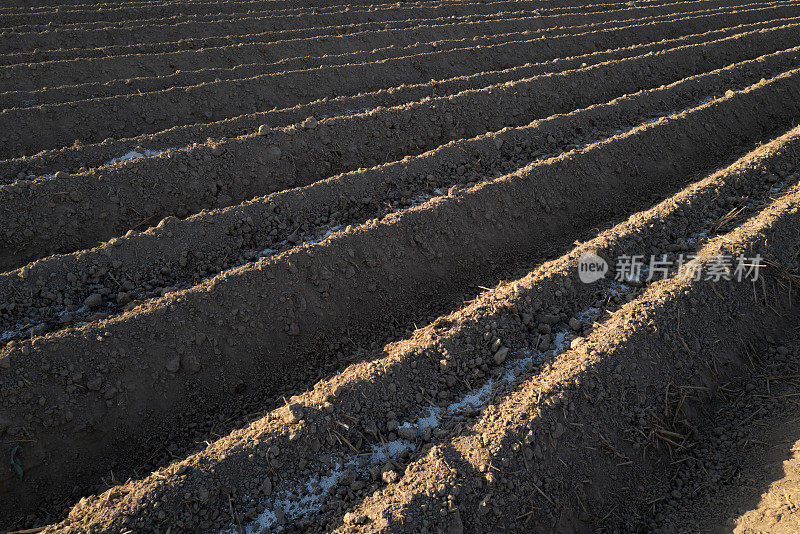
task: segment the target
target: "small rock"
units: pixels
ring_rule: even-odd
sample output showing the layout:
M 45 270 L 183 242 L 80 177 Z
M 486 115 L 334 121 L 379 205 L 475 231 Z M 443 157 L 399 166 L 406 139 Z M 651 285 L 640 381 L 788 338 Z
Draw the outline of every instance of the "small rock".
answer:
M 211 152 L 213 156 L 217 157 L 222 155 L 225 151 L 225 149 L 222 145 L 218 144 L 213 147 L 213 148 Z
M 165 366 L 168 372 L 174 373 L 178 371 L 180 366 L 180 355 L 176 354 L 167 360 Z
M 262 491 L 264 495 L 265 496 L 269 497 L 271 495 L 272 491 L 272 483 L 270 478 L 266 477 L 262 483 L 261 488 Z
M 354 482 L 356 477 L 356 473 L 352 469 L 348 469 L 339 479 L 338 483 L 342 486 L 350 486 Z
M 578 319 L 573 317 L 569 320 L 569 324 L 570 328 L 574 331 L 578 331 L 581 329 L 582 325 L 581 321 Z
M 399 479 L 398 473 L 392 470 L 382 472 L 382 478 L 385 483 L 390 484 L 397 482 Z
M 485 515 L 489 510 L 489 501 L 491 498 L 491 494 L 489 494 L 484 497 L 481 501 L 478 506 L 478 511 L 481 515 Z
M 301 124 L 302 127 L 306 129 L 313 129 L 318 125 L 318 121 L 312 116 L 304 120 Z
M 551 326 L 545 323 L 540 323 L 538 326 L 538 332 L 541 334 L 550 334 L 551 332 Z
M 368 523 L 368 517 L 362 514 L 351 512 L 349 512 L 344 515 L 343 520 L 344 524 L 362 525 Z
M 87 381 L 86 386 L 88 390 L 95 391 L 99 391 L 101 387 L 102 383 L 102 378 L 99 376 L 95 376 L 95 377 Z
M 509 352 L 508 348 L 503 346 L 493 355 L 494 362 L 498 365 L 502 364 L 506 359 Z
M 289 403 L 283 408 L 282 412 L 282 417 L 285 423 L 294 424 L 302 421 L 304 416 L 301 404 L 293 403 Z
M 94 293 L 85 299 L 84 303 L 87 307 L 92 308 L 96 308 L 102 304 L 102 296 L 98 293 Z
M 271 129 L 268 125 L 264 124 L 263 124 L 259 126 L 258 131 L 258 135 L 263 136 L 267 135 L 271 130 Z
M 397 431 L 398 436 L 402 438 L 410 441 L 416 439 L 418 433 L 416 428 L 412 426 L 404 426 L 398 428 Z
M 181 359 L 181 364 L 187 371 L 191 373 L 195 373 L 199 372 L 201 366 L 198 359 L 195 355 L 191 354 L 185 354 Z
M 542 315 L 540 319 L 542 323 L 544 323 L 552 326 L 559 322 L 559 317 L 558 315 L 548 314 L 544 314 L 546 315 Z

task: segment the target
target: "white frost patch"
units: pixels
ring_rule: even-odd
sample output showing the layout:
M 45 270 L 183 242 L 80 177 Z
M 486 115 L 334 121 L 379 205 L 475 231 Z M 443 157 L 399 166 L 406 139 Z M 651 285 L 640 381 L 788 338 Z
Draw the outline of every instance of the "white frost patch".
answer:
M 489 399 L 493 390 L 495 380 L 491 379 L 485 383 L 475 392 L 465 395 L 458 401 L 450 404 L 447 408 L 447 412 L 454 413 L 462 410 L 468 406 L 474 408 L 478 408 L 485 404 Z
M 250 534 L 257 534 L 266 529 L 283 530 L 283 525 L 279 523 L 276 510 L 280 509 L 283 516 L 283 523 L 289 524 L 298 519 L 318 511 L 324 499 L 336 486 L 343 475 L 350 469 L 361 471 L 357 466 L 365 464 L 359 462 L 358 458 L 349 454 L 345 461 L 339 461 L 336 468 L 332 470 L 330 475 L 321 478 L 315 475 L 309 478 L 304 484 L 300 483 L 291 484 L 294 490 L 280 492 L 282 497 L 271 500 L 272 506 L 268 507 L 254 520 L 245 526 L 245 533 Z M 417 448 L 415 444 L 404 439 L 398 439 L 372 445 L 366 464 L 371 465 L 388 462 L 395 459 L 406 451 L 413 451 Z M 235 528 L 220 531 L 226 534 L 235 534 Z
M 421 430 L 428 428 L 434 428 L 438 427 L 441 414 L 441 409 L 438 407 L 429 407 L 429 415 L 424 418 L 420 418 L 417 422 L 417 427 Z
M 275 510 L 280 508 L 285 521 L 292 521 L 317 510 L 323 497 L 327 495 L 346 471 L 355 462 L 349 462 L 344 465 L 340 463 L 337 468 L 333 469 L 330 475 L 321 478 L 313 476 L 306 482 L 304 494 L 274 500 L 273 508 L 267 508 L 252 522 L 246 525 L 245 530 L 246 534 L 257 534 L 266 528 L 272 528 L 279 522 Z M 234 534 L 236 530 L 232 528 L 222 532 Z
M 421 194 L 414 198 L 411 203 L 411 207 L 415 207 L 423 204 L 429 200 L 434 197 L 434 195 L 426 194 Z
M 607 292 L 612 296 L 620 296 L 628 292 L 632 288 L 627 285 L 616 280 L 610 280 L 608 285 Z
M 132 150 L 121 156 L 112 159 L 103 165 L 114 165 L 114 164 L 130 160 L 145 157 L 154 157 L 162 154 L 170 150 L 176 150 L 173 148 L 168 148 L 163 150 L 159 150 L 139 149 L 142 151 Z
M 396 458 L 405 451 L 415 451 L 416 445 L 404 439 L 395 439 L 397 440 L 373 445 L 371 449 L 371 453 L 369 457 L 369 464 L 384 463 Z
M 14 326 L 0 333 L 0 343 L 4 343 L 13 339 L 18 339 L 24 337 L 28 337 L 33 329 L 41 323 L 29 323 L 21 324 L 19 323 Z M 78 316 L 85 313 L 88 309 L 86 305 L 83 305 L 72 312 L 66 307 L 61 311 L 54 315 L 59 318 L 71 316 Z M 75 323 L 77 325 L 84 324 L 86 323 Z M 110 302 L 107 306 L 111 306 Z
M 337 231 L 341 229 L 341 225 L 334 225 L 336 226 L 329 227 L 322 233 L 316 237 L 309 239 L 304 242 L 308 243 L 316 243 L 322 241 L 330 236 Z
M 566 343 L 567 333 L 563 331 L 557 333 L 554 340 L 553 339 L 553 343 L 556 347 L 555 351 L 557 354 L 563 352 L 566 347 Z
M 14 338 L 21 336 L 28 325 L 17 325 L 10 329 L 0 332 L 0 342 L 5 342 Z
M 283 525 L 279 523 L 275 511 L 278 507 L 283 514 L 285 524 L 289 525 L 294 521 L 307 515 L 317 513 L 325 496 L 335 487 L 343 474 L 350 469 L 363 472 L 364 465 L 384 464 L 407 452 L 414 452 L 417 447 L 415 443 L 406 439 L 400 438 L 391 441 L 372 444 L 366 457 L 346 454 L 329 476 L 321 478 L 313 476 L 306 483 L 296 482 L 286 485 L 293 488 L 306 488 L 302 495 L 297 494 L 297 489 L 280 491 L 279 496 L 271 500 L 271 506 L 266 509 L 252 522 L 245 526 L 246 534 L 256 534 L 266 528 L 277 531 L 283 530 Z M 408 421 L 401 424 L 398 428 L 415 428 L 418 432 L 439 427 L 444 418 L 456 416 L 465 409 L 480 410 L 486 407 L 495 393 L 513 384 L 520 374 L 546 358 L 564 351 L 569 347 L 569 342 L 575 336 L 569 331 L 565 330 L 555 333 L 554 341 L 556 350 L 541 351 L 527 348 L 515 351 L 516 358 L 510 358 L 504 362 L 502 376 L 498 379 L 488 378 L 481 387 L 464 395 L 444 409 L 435 405 L 424 406 L 419 413 L 427 412 L 427 416 L 418 418 L 415 425 Z M 583 318 L 592 317 L 600 311 L 596 308 L 588 308 L 577 316 Z M 235 533 L 234 527 L 221 531 L 227 534 Z

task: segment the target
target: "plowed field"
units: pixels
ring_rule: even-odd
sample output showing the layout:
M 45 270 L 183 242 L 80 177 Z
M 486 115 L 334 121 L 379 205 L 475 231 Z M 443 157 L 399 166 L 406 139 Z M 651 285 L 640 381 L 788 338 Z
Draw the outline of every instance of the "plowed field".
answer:
M 800 528 L 800 86 L 800 2 L 732 0 L 599 2 L 570 0 L 450 0 L 330 3 L 313 0 L 21 0 L 0 6 L 0 461 L 0 532 L 445 532 L 798 532 Z

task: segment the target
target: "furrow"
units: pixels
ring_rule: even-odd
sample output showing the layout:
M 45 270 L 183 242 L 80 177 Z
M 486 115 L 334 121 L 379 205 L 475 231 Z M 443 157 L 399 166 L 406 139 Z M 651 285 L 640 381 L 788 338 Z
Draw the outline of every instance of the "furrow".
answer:
M 318 98 L 374 90 L 410 82 L 424 82 L 436 77 L 473 73 L 475 66 L 502 56 L 509 66 L 534 58 L 541 60 L 577 54 L 601 47 L 610 48 L 635 44 L 656 33 L 663 39 L 706 28 L 715 20 L 722 22 L 728 15 L 712 15 L 649 25 L 622 27 L 611 30 L 540 38 L 526 41 L 430 53 L 381 61 L 320 68 L 244 79 L 215 82 L 134 95 L 126 95 L 32 108 L 5 110 L 0 113 L 0 129 L 12 133 L 0 140 L 4 142 L 0 154 L 9 157 L 31 154 L 49 148 L 72 145 L 75 141 L 94 142 L 110 137 L 119 138 L 158 131 L 171 126 L 223 118 L 254 111 L 257 107 L 288 105 L 312 101 Z M 93 120 L 110 115 L 124 116 L 124 120 Z M 21 125 L 26 135 L 18 133 Z
M 28 510 L 41 499 L 36 487 L 65 488 L 107 472 L 109 456 L 136 462 L 147 448 L 140 438 L 156 443 L 167 428 L 175 431 L 192 418 L 186 407 L 213 411 L 242 385 L 264 391 L 310 363 L 306 355 L 321 357 L 346 324 L 345 334 L 386 327 L 388 309 L 397 320 L 475 282 L 498 266 L 525 265 L 540 261 L 548 249 L 568 247 L 577 236 L 623 213 L 628 214 L 686 184 L 691 174 L 713 166 L 743 144 L 752 144 L 800 117 L 800 71 L 792 71 L 692 109 L 638 128 L 604 142 L 526 167 L 514 174 L 336 234 L 321 243 L 297 249 L 218 276 L 194 288 L 165 297 L 116 318 L 7 346 L 1 353 L 0 384 L 8 394 L 0 400 L 0 414 L 7 422 L 6 434 L 31 438 L 22 458 L 30 466 L 23 483 L 11 478 L 1 482 L 4 512 Z M 58 453 L 66 447 L 85 461 L 79 465 Z M 22 400 L 45 397 L 45 407 Z M 26 403 L 25 415 L 16 405 Z
M 543 22 L 565 20 L 554 25 L 570 24 L 570 20 L 583 21 L 595 19 L 601 21 L 629 14 L 644 13 L 655 14 L 692 12 L 701 6 L 705 9 L 732 5 L 716 0 L 702 0 L 702 2 L 678 3 L 640 8 L 625 8 L 609 11 L 591 12 L 591 8 L 542 16 L 534 6 L 514 3 L 454 5 L 450 4 L 405 10 L 396 8 L 385 10 L 382 17 L 380 11 L 352 11 L 320 15 L 302 14 L 278 18 L 273 15 L 259 17 L 249 16 L 229 21 L 222 20 L 203 22 L 167 23 L 163 21 L 147 24 L 138 29 L 118 27 L 89 30 L 64 30 L 57 28 L 49 31 L 19 32 L 5 31 L 3 36 L 7 45 L 6 52 L 22 51 L 38 49 L 37 58 L 44 52 L 66 49 L 82 49 L 101 48 L 110 55 L 120 54 L 115 47 L 136 43 L 164 43 L 158 51 L 165 51 L 170 42 L 174 48 L 180 40 L 182 46 L 207 46 L 221 43 L 209 37 L 220 37 L 225 44 L 233 36 L 261 35 L 267 37 L 287 35 L 312 36 L 326 33 L 323 29 L 327 26 L 334 33 L 353 32 L 360 28 L 382 28 L 385 24 L 420 23 L 425 21 L 455 17 L 461 18 L 496 17 L 504 13 L 535 14 L 541 16 Z
M 466 16 L 462 19 L 433 19 L 427 22 L 411 20 L 397 23 L 394 34 L 390 36 L 384 23 L 373 30 L 356 28 L 350 35 L 340 35 L 346 28 L 334 27 L 325 32 L 316 30 L 305 38 L 293 31 L 283 36 L 273 32 L 249 35 L 239 38 L 227 37 L 216 40 L 182 41 L 177 50 L 167 43 L 166 50 L 160 45 L 137 44 L 117 49 L 107 48 L 97 49 L 98 56 L 74 60 L 68 56 L 39 64 L 34 56 L 18 55 L 4 55 L 2 61 L 10 64 L 2 67 L 2 76 L 6 77 L 3 87 L 7 90 L 35 89 L 91 80 L 104 81 L 120 77 L 123 73 L 129 77 L 157 74 L 164 75 L 174 74 L 175 69 L 195 70 L 200 56 L 205 67 L 230 67 L 232 62 L 240 64 L 262 60 L 273 61 L 315 52 L 328 54 L 350 52 L 364 48 L 371 43 L 374 48 L 391 44 L 415 44 L 412 36 L 421 31 L 430 33 L 432 27 L 453 32 L 460 29 L 461 33 L 452 33 L 451 37 L 465 37 L 464 29 L 485 27 L 491 21 L 491 16 L 482 24 L 463 24 L 477 17 Z M 515 30 L 532 30 L 569 25 L 563 17 L 526 17 L 518 15 L 516 21 L 504 22 L 511 25 L 509 30 L 503 30 L 502 21 L 489 24 L 489 34 Z M 612 16 L 596 17 L 606 20 L 597 20 L 584 14 L 577 17 L 573 24 L 607 22 L 619 17 Z M 18 81 L 32 78 L 25 87 L 8 83 L 9 75 Z M 327 39 L 327 47 L 322 48 L 312 38 Z M 292 50 L 283 50 L 288 41 L 294 45 Z M 51 68 L 59 71 L 60 77 L 48 72 Z M 442 39 L 448 37 L 446 33 L 429 39 Z M 494 18 L 514 18 L 511 14 Z M 176 68 L 166 68 L 167 63 Z M 783 7 L 792 7 L 784 2 Z M 526 20 L 528 25 L 520 27 Z
M 522 126 L 537 118 L 565 112 L 727 65 L 737 47 L 739 58 L 752 58 L 796 43 L 800 24 L 775 30 L 754 32 L 709 43 L 685 46 L 574 70 L 539 76 L 392 108 L 323 120 L 316 127 L 295 125 L 221 142 L 214 142 L 72 175 L 26 181 L 0 187 L 0 202 L 8 224 L 0 229 L 1 267 L 12 268 L 49 254 L 84 249 L 138 227 L 147 227 L 169 215 L 184 216 L 204 208 L 226 206 L 289 187 L 305 185 L 340 172 L 374 165 L 423 152 L 452 140 L 479 135 L 508 126 Z
M 698 265 L 711 270 L 717 256 L 768 257 L 770 262 L 757 283 L 764 292 L 754 298 L 752 282 L 672 279 L 654 285 L 629 304 L 599 323 L 591 334 L 507 393 L 501 395 L 473 422 L 461 427 L 449 426 L 452 437 L 427 448 L 420 459 L 408 466 L 401 481 L 381 489 L 357 507 L 337 532 L 387 532 L 400 528 L 414 532 L 424 525 L 446 530 L 460 524 L 480 532 L 485 528 L 519 530 L 523 514 L 527 524 L 579 530 L 610 529 L 639 531 L 671 526 L 662 517 L 649 524 L 642 521 L 672 475 L 678 474 L 676 464 L 692 458 L 692 447 L 722 445 L 701 430 L 732 401 L 723 391 L 761 377 L 760 369 L 754 369 L 747 346 L 763 350 L 759 364 L 766 367 L 778 358 L 766 352 L 771 336 L 782 337 L 800 321 L 796 293 L 786 292 L 787 284 L 795 284 L 783 269 L 797 272 L 800 218 L 800 189 L 794 189 L 735 230 L 712 241 L 700 251 Z M 468 358 L 468 343 L 479 344 L 479 332 L 461 335 L 461 348 L 452 340 L 447 351 Z M 524 312 L 530 308 L 518 296 L 509 294 L 504 303 Z M 507 311 L 496 313 L 507 324 L 519 321 Z M 523 283 L 516 286 L 520 295 L 537 298 Z
M 286 56 L 275 62 L 271 63 L 262 59 L 256 62 L 221 68 L 206 67 L 209 62 L 203 61 L 203 69 L 176 72 L 170 75 L 118 79 L 103 83 L 87 83 L 42 89 L 34 91 L 10 91 L 0 94 L 0 109 L 19 108 L 144 92 L 152 92 L 172 87 L 189 86 L 204 82 L 241 79 L 273 73 L 307 69 L 325 66 L 382 60 L 436 52 L 509 42 L 530 40 L 533 36 L 550 33 L 554 30 L 527 30 L 481 35 L 487 28 L 480 24 L 472 37 L 461 37 L 464 33 L 460 27 L 451 32 L 436 30 L 427 31 L 427 36 L 416 34 L 416 38 L 431 38 L 435 36 L 436 41 L 419 41 L 412 36 L 412 44 L 407 45 L 393 33 L 393 43 L 379 48 L 372 48 L 382 43 L 365 43 L 360 50 L 338 54 L 327 54 L 319 56 L 297 56 L 297 45 L 292 41 L 286 43 Z M 560 34 L 605 28 L 613 29 L 620 21 L 554 29 Z M 530 25 L 523 20 L 518 27 L 525 28 Z M 446 39 L 450 33 L 458 38 Z M 512 29 L 510 25 L 504 24 L 504 29 Z M 777 25 L 773 20 L 765 24 Z M 273 57 L 279 57 L 280 53 L 274 52 Z
M 306 117 L 330 117 L 353 114 L 358 110 L 370 110 L 380 106 L 389 107 L 426 98 L 450 94 L 549 72 L 554 72 L 642 54 L 681 45 L 710 41 L 735 34 L 794 21 L 797 19 L 743 25 L 646 44 L 596 52 L 534 64 L 527 63 L 516 67 L 417 84 L 405 84 L 400 86 L 352 96 L 341 96 L 283 109 L 245 115 L 212 123 L 175 127 L 155 134 L 117 140 L 109 140 L 93 145 L 79 144 L 69 148 L 42 152 L 37 156 L 0 160 L 0 183 L 46 175 L 53 175 L 60 171 L 69 173 L 103 166 L 112 161 L 119 161 L 129 154 L 133 156 L 163 152 L 170 148 L 226 137 L 234 137 L 258 130 L 261 125 L 280 127 L 303 121 Z
M 296 7 L 278 6 L 271 2 L 235 2 L 238 7 L 249 3 L 248 8 L 243 12 L 263 11 L 267 9 L 272 13 L 281 14 L 301 13 L 305 11 L 320 14 L 345 10 L 366 9 L 376 9 L 397 8 L 397 3 L 343 4 L 331 4 Z M 119 3 L 96 6 L 74 6 L 70 7 L 62 6 L 48 6 L 28 7 L 24 8 L 20 14 L 51 14 L 56 11 L 84 11 L 88 9 L 96 11 L 100 8 L 136 7 L 136 3 L 129 3 L 125 6 Z M 446 4 L 458 5 L 474 3 L 469 1 L 445 2 L 438 0 L 425 1 L 405 2 L 402 7 L 416 7 L 448 3 Z M 565 4 L 557 7 L 551 3 L 546 6 L 540 2 L 536 2 L 540 9 L 547 12 L 574 9 L 576 4 Z M 626 2 L 609 3 L 589 4 L 594 8 L 612 9 L 621 7 Z M 198 14 L 189 14 L 179 11 L 178 16 L 182 15 L 187 16 L 199 16 L 225 13 L 218 10 L 214 13 Z M 155 5 L 150 2 L 140 2 L 139 7 L 143 12 Z M 11 14 L 14 9 L 0 7 L 0 13 Z M 659 0 L 648 0 L 640 3 L 643 5 L 659 3 Z M 168 6 L 177 6 L 176 2 L 168 2 Z M 200 6 L 202 2 L 194 2 L 193 5 Z M 108 23 L 108 21 L 93 21 L 99 23 Z M 238 13 L 226 13 L 230 15 L 235 15 Z M 516 2 L 521 5 L 526 2 Z M 163 7 L 164 3 L 159 5 Z
M 329 26 L 333 21 L 342 20 L 338 24 L 351 23 L 355 21 L 380 22 L 396 20 L 399 14 L 407 18 L 426 17 L 432 13 L 458 15 L 468 12 L 475 14 L 484 14 L 495 13 L 501 9 L 508 9 L 509 3 L 479 3 L 474 2 L 446 3 L 439 2 L 425 5 L 408 7 L 396 5 L 349 8 L 345 10 L 333 8 L 325 11 L 308 11 L 276 12 L 272 10 L 252 10 L 244 14 L 182 15 L 175 15 L 171 17 L 131 19 L 111 25 L 104 21 L 53 25 L 52 23 L 5 27 L 4 32 L 27 33 L 50 31 L 93 31 L 103 29 L 121 29 L 127 31 L 139 29 L 149 25 L 180 25 L 194 23 L 226 22 L 260 20 L 278 23 L 277 29 L 283 29 L 315 26 L 324 20 Z M 537 13 L 544 15 L 570 12 L 563 10 L 555 11 L 542 8 L 540 4 L 535 7 Z M 693 0 L 676 6 L 687 9 L 701 2 L 709 2 L 714 0 Z M 514 2 L 513 8 L 520 11 L 529 6 L 533 12 L 534 7 Z M 594 10 L 591 5 L 581 6 L 584 11 Z M 655 6 L 649 3 L 635 6 L 638 8 Z M 346 13 L 351 14 L 346 19 L 342 16 Z M 86 43 L 78 43 L 82 48 Z
M 7 27 L 2 31 L 15 34 L 49 32 L 94 32 L 100 30 L 121 30 L 125 32 L 140 30 L 148 26 L 159 26 L 197 24 L 241 22 L 246 24 L 257 20 L 273 23 L 276 29 L 306 28 L 318 25 L 341 25 L 362 22 L 387 22 L 397 20 L 398 17 L 413 18 L 429 18 L 432 13 L 441 16 L 456 16 L 466 14 L 492 14 L 502 10 L 526 8 L 525 3 L 493 2 L 480 3 L 476 2 L 462 2 L 456 3 L 439 1 L 407 6 L 387 5 L 379 5 L 351 7 L 333 6 L 324 10 L 304 10 L 300 9 L 280 10 L 265 9 L 248 11 L 243 13 L 181 14 L 163 17 L 153 17 L 144 13 L 144 18 L 128 19 L 112 23 L 105 21 L 58 24 L 32 24 Z M 211 31 L 207 35 L 224 35 L 204 26 L 197 26 Z M 87 43 L 78 42 L 78 48 L 86 47 Z M 117 39 L 115 43 L 107 44 L 117 44 L 124 41 Z M 164 35 L 158 35 L 158 39 L 163 39 Z
M 408 207 L 422 198 L 434 197 L 525 166 L 536 159 L 547 158 L 609 135 L 617 129 L 631 127 L 731 90 L 746 87 L 762 78 L 768 78 L 797 64 L 800 47 L 752 60 L 572 112 L 467 140 L 457 141 L 421 155 L 366 170 L 355 171 L 300 189 L 293 189 L 240 205 L 214 211 L 180 221 L 165 220 L 156 230 L 135 234 L 89 251 L 43 259 L 18 270 L 0 276 L 0 340 L 25 339 L 90 319 L 94 321 L 140 304 L 144 300 L 196 284 L 211 275 L 293 247 L 304 242 L 314 242 L 334 228 L 362 223 L 396 209 Z M 249 224 L 242 221 L 272 221 L 264 224 Z M 354 199 L 343 204 L 340 199 Z
M 357 10 L 366 7 L 397 7 L 395 3 L 348 2 L 347 4 L 336 4 L 300 2 L 281 4 L 270 2 L 228 2 L 233 9 L 223 9 L 222 4 L 216 3 L 179 5 L 171 2 L 158 4 L 149 3 L 140 7 L 126 7 L 115 4 L 101 9 L 93 6 L 87 10 L 77 10 L 65 8 L 53 9 L 43 13 L 29 12 L 22 14 L 1 14 L 0 27 L 11 27 L 23 24 L 46 24 L 50 22 L 57 24 L 102 21 L 112 22 L 128 20 L 161 14 L 166 17 L 176 14 L 184 15 L 245 14 L 249 11 L 269 9 L 277 13 L 295 13 L 313 11 L 320 13 L 345 9 Z M 544 3 L 535 1 L 506 2 L 493 2 L 491 3 L 518 6 L 528 5 L 547 11 L 569 10 L 587 5 L 580 2 Z M 625 2 L 597 3 L 587 4 L 594 9 L 617 9 L 625 6 Z M 458 5 L 465 2 L 406 2 L 404 7 L 423 6 L 433 4 L 453 4 Z M 645 5 L 658 2 L 641 2 Z
M 103 8 L 93 7 L 86 9 L 74 9 L 60 7 L 40 13 L 28 11 L 24 13 L 16 14 L 4 13 L 0 19 L 0 27 L 11 27 L 22 24 L 45 24 L 51 21 L 58 24 L 103 21 L 107 22 L 122 21 L 160 14 L 167 16 L 177 14 L 182 15 L 245 14 L 253 9 L 260 10 L 271 8 L 278 12 L 295 12 L 303 10 L 322 10 L 347 7 L 356 8 L 385 5 L 380 3 L 374 4 L 367 2 L 349 2 L 345 4 L 332 5 L 319 3 L 299 2 L 279 4 L 274 2 L 227 2 L 227 9 L 223 4 L 210 2 L 206 4 L 155 2 L 136 6 L 107 5 Z M 410 5 L 425 5 L 433 2 L 417 2 Z
M 236 30 L 236 24 L 216 23 L 223 35 L 203 37 L 182 37 L 177 35 L 171 40 L 162 35 L 161 40 L 125 38 L 110 44 L 99 43 L 95 46 L 75 47 L 60 34 L 36 33 L 31 37 L 26 34 L 20 35 L 14 40 L 19 42 L 18 47 L 9 47 L 9 54 L 4 56 L 5 61 L 15 63 L 28 61 L 42 62 L 42 51 L 53 60 L 115 56 L 177 52 L 183 50 L 194 50 L 223 45 L 258 42 L 265 43 L 274 41 L 318 37 L 323 38 L 350 34 L 355 35 L 368 31 L 387 29 L 399 30 L 434 24 L 453 24 L 459 21 L 480 21 L 525 16 L 531 13 L 523 11 L 501 11 L 494 14 L 483 15 L 467 14 L 462 16 L 398 19 L 387 21 L 327 25 L 264 31 L 265 22 Z M 91 39 L 87 37 L 86 45 L 91 45 Z M 77 41 L 80 32 L 73 32 Z M 190 35 L 198 35 L 198 28 Z
M 800 132 L 795 130 L 652 208 L 607 231 L 555 261 L 548 262 L 528 275 L 478 297 L 477 302 L 436 321 L 404 342 L 391 345 L 370 364 L 356 365 L 330 380 L 323 381 L 310 392 L 291 399 L 306 413 L 302 425 L 286 425 L 281 409 L 218 442 L 196 456 L 170 468 L 182 470 L 201 457 L 210 458 L 176 486 L 159 488 L 150 481 L 117 489 L 116 498 L 153 496 L 167 503 L 180 491 L 191 493 L 199 481 L 214 495 L 219 479 L 235 468 L 240 485 L 233 499 L 240 498 L 236 516 L 248 533 L 266 527 L 280 529 L 276 514 L 283 511 L 284 527 L 330 529 L 345 520 L 345 525 L 371 520 L 380 523 L 380 514 L 344 513 L 384 486 L 383 471 L 403 472 L 408 464 L 474 429 L 472 418 L 488 412 L 505 399 L 517 399 L 517 388 L 523 376 L 540 371 L 575 340 L 576 346 L 591 336 L 601 318 L 644 291 L 643 287 L 605 281 L 587 286 L 577 278 L 579 256 L 587 251 L 610 258 L 657 250 L 674 260 L 678 251 L 695 252 L 713 233 L 714 218 L 723 218 L 729 209 L 719 204 L 720 195 L 746 203 L 756 213 L 776 190 L 773 183 L 763 178 L 774 170 L 795 169 L 792 183 L 797 181 L 798 160 L 794 153 Z M 269 467 L 256 460 L 257 468 L 238 474 L 241 456 L 272 448 L 283 452 L 268 456 L 266 461 L 291 459 L 291 465 L 308 465 L 316 475 L 283 469 L 280 480 L 263 471 Z M 356 418 L 354 427 L 336 429 L 362 451 L 360 460 L 340 443 L 324 439 L 332 419 L 342 420 L 341 414 Z M 549 450 L 524 433 L 516 436 L 526 450 L 516 449 L 514 456 L 524 458 L 525 472 Z M 130 511 L 95 514 L 96 504 L 79 507 L 82 526 L 120 521 Z M 331 492 L 297 494 L 316 480 L 332 477 Z M 499 337 L 511 349 L 509 359 L 498 364 L 491 347 Z M 335 416 L 324 422 L 316 419 L 318 406 Z M 445 501 L 455 500 L 455 484 L 446 484 Z M 238 451 L 224 460 L 214 459 L 214 452 Z M 217 506 L 213 498 L 200 506 L 209 512 Z M 458 516 L 443 515 L 445 525 L 458 522 Z M 493 511 L 493 504 L 465 509 Z M 316 438 L 322 447 L 319 451 L 308 450 Z M 382 439 L 391 452 L 393 463 L 383 451 Z M 185 521 L 178 509 L 171 519 Z M 427 486 L 438 493 L 441 486 L 435 483 Z M 270 479 L 270 492 L 264 492 L 266 478 Z M 465 483 L 458 489 L 481 488 Z M 148 514 L 135 506 L 137 517 Z M 298 441 L 305 444 L 296 454 Z M 456 499 L 463 514 L 463 501 Z M 417 467 L 406 472 L 413 477 Z M 404 404 L 401 399 L 417 399 Z M 431 509 L 438 514 L 438 503 Z M 251 440 L 253 430 L 259 438 Z

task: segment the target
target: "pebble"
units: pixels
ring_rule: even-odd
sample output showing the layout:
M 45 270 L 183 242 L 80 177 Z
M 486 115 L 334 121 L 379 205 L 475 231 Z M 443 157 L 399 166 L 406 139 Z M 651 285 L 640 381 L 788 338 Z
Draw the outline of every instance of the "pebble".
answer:
M 309 117 L 302 122 L 301 126 L 306 129 L 313 129 L 318 125 L 318 121 L 312 116 L 313 117 Z
M 289 424 L 295 424 L 303 420 L 304 415 L 301 405 L 296 403 L 289 403 L 284 407 L 282 411 L 282 415 L 283 421 Z
M 90 308 L 96 308 L 102 304 L 102 297 L 99 293 L 94 293 L 86 298 L 84 302 L 85 305 Z
M 569 324 L 570 328 L 574 331 L 578 331 L 581 329 L 582 325 L 581 321 L 578 319 L 573 317 L 569 320 Z
M 259 126 L 258 131 L 258 135 L 263 136 L 267 135 L 271 130 L 271 129 L 268 125 L 264 124 L 263 124 Z
M 193 354 L 185 354 L 182 359 L 182 364 L 186 370 L 192 373 L 199 372 L 201 366 L 197 357 Z
M 539 333 L 542 334 L 547 334 L 551 333 L 551 326 L 545 323 L 540 323 L 537 328 Z
M 399 476 L 396 471 L 391 470 L 382 472 L 382 478 L 385 483 L 390 484 L 397 482 L 399 480 Z
M 402 438 L 410 441 L 416 439 L 418 433 L 416 428 L 412 426 L 405 426 L 397 429 L 398 436 Z
M 556 427 L 551 434 L 552 438 L 555 440 L 559 439 L 564 433 L 565 429 L 562 423 L 557 423 Z
M 343 517 L 343 522 L 346 524 L 362 525 L 368 522 L 367 516 L 357 513 L 351 512 L 347 512 Z
M 165 366 L 168 371 L 173 373 L 178 371 L 180 366 L 180 355 L 176 354 L 169 358 L 166 363 Z
M 501 347 L 493 356 L 494 362 L 498 365 L 502 364 L 506 360 L 509 350 L 507 347 Z

